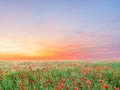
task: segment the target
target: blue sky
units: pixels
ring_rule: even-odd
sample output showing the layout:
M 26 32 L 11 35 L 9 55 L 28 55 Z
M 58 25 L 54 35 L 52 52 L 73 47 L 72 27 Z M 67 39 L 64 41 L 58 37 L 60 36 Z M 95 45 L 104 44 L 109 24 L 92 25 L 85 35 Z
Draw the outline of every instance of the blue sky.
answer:
M 69 56 L 72 54 L 71 58 L 80 59 L 92 58 L 97 59 L 101 59 L 101 57 L 105 59 L 114 59 L 119 58 L 120 50 L 120 44 L 119 40 L 120 36 L 120 1 L 118 0 L 86 0 L 43 0 L 19 0 L 21 1 L 15 0 L 4 0 L 0 1 L 0 27 L 1 43 L 5 44 L 10 43 L 17 44 L 25 50 L 23 50 L 28 56 L 29 49 L 26 49 L 27 45 L 35 54 L 36 52 L 39 57 L 39 52 L 34 48 L 26 43 L 27 42 L 31 43 L 38 47 L 37 49 L 42 46 L 37 43 L 41 43 L 45 48 L 42 52 L 46 51 L 47 55 L 52 52 L 53 53 L 58 53 L 55 57 Z M 0 52 L 1 56 L 2 55 L 4 50 Z M 8 44 L 7 48 L 12 48 Z M 67 47 L 65 46 L 73 46 L 71 47 L 65 48 Z M 13 52 L 14 54 L 13 50 L 8 52 Z M 6 48 L 2 46 L 1 48 Z M 19 54 L 21 50 L 17 53 Z M 81 52 L 82 54 L 84 56 L 81 56 Z M 60 53 L 64 53 L 64 55 L 62 54 Z M 70 52 L 72 53 L 67 53 Z

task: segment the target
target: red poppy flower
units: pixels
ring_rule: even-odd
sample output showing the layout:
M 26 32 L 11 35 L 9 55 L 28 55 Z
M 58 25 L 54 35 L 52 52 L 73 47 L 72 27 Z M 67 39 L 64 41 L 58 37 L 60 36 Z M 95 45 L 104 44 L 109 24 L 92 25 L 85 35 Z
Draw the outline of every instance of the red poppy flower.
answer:
M 105 84 L 103 84 L 103 87 L 107 89 L 109 88 L 109 85 Z
M 91 81 L 87 81 L 85 82 L 89 85 L 93 83 Z
M 64 88 L 64 84 L 61 83 L 60 86 L 62 88 Z
M 66 90 L 70 90 L 70 87 L 68 86 L 66 86 Z
M 89 89 L 92 87 L 88 86 L 86 87 Z
M 21 83 L 20 86 L 23 87 L 24 87 L 24 83 Z
M 75 87 L 75 90 L 79 90 L 79 88 L 77 87 Z
M 114 90 L 119 90 L 119 88 L 115 87 L 114 86 Z
M 105 81 L 103 80 L 99 80 L 100 83 L 103 83 Z
M 34 81 L 30 80 L 30 84 L 34 83 L 32 82 Z

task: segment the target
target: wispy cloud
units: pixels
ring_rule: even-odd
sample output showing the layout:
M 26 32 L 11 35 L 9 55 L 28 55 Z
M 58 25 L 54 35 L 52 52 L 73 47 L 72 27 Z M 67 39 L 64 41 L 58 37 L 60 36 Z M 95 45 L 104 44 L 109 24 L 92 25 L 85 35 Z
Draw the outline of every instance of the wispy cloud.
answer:
M 0 2 L 0 13 L 1 11 L 0 18 L 0 58 L 16 58 L 43 59 L 108 59 L 119 58 L 119 54 L 120 54 L 119 50 L 120 42 L 119 44 L 120 33 L 119 28 L 120 30 L 120 16 L 119 18 L 120 12 L 120 7 L 117 2 L 109 1 L 109 3 L 105 1 L 106 2 L 102 1 L 97 2 L 97 1 L 87 3 L 82 1 L 76 1 L 78 2 L 70 1 L 69 3 L 65 1 L 66 2 L 60 1 L 49 2 L 39 1 L 28 1 L 30 2 L 24 1 L 11 1 L 5 2 L 3 0 L 1 4 Z

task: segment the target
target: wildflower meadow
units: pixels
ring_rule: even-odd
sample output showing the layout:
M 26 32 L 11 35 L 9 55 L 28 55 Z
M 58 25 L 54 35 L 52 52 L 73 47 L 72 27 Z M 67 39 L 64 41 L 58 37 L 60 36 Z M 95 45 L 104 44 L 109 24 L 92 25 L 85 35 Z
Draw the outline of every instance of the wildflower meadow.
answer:
M 84 62 L 67 62 L 69 61 L 63 62 L 58 62 L 54 61 L 56 62 L 41 62 L 43 63 L 35 62 L 22 62 L 18 63 L 12 62 L 14 63 L 2 62 L 0 64 L 0 90 L 120 90 L 120 63 L 118 62 L 109 62 L 105 63 L 101 62 L 90 63 Z

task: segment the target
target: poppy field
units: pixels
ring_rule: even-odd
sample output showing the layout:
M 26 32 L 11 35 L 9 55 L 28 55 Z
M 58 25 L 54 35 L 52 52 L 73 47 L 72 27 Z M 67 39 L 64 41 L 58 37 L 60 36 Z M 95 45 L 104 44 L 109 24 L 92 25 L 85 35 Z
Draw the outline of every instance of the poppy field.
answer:
M 0 62 L 0 90 L 120 90 L 120 62 L 97 62 L 91 63 L 74 61 L 68 62 L 70 61 L 63 61 L 59 62 L 56 61 L 52 62 L 40 62 L 42 63 L 36 62 L 8 62 Z

